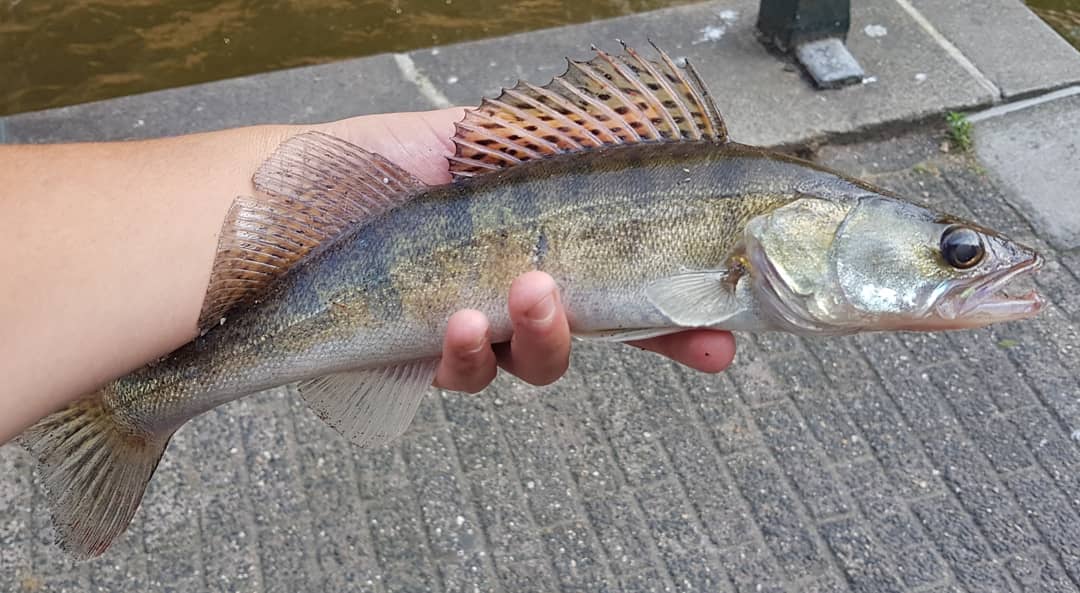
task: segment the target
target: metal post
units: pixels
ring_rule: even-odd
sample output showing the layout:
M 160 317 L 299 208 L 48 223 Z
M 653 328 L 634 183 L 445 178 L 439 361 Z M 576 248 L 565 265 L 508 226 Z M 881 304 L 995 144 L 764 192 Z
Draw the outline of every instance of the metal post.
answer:
M 803 65 L 819 87 L 834 88 L 862 81 L 863 70 L 844 44 L 850 25 L 850 0 L 761 0 L 757 26 L 767 43 L 784 52 L 793 52 L 798 60 Z

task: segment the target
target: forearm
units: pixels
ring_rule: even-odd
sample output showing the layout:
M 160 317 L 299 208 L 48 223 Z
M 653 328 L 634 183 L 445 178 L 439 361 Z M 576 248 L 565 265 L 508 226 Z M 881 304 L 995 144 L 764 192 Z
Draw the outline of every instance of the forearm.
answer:
M 45 146 L 0 146 L 0 270 L 4 271 L 0 299 L 0 410 L 0 443 L 46 413 L 116 377 L 169 352 L 193 338 L 224 215 L 235 196 L 252 194 L 251 175 L 282 139 L 298 130 L 287 126 L 263 126 L 149 141 Z

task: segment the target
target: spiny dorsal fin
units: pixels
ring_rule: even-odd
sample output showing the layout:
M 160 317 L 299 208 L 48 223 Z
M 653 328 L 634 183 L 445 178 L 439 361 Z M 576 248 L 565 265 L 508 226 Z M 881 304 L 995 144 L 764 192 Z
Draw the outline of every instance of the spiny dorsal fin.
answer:
M 410 199 L 426 186 L 421 181 L 381 156 L 364 150 L 343 140 L 317 132 L 310 132 L 288 139 L 259 168 L 254 177 L 255 188 L 262 194 L 258 198 L 240 197 L 233 204 L 223 224 L 216 257 L 198 325 L 204 331 L 219 323 L 225 313 L 238 304 L 256 299 L 266 287 L 316 247 Z
M 449 157 L 451 174 L 456 178 L 471 177 L 550 155 L 585 150 L 601 146 L 643 142 L 706 140 L 721 143 L 728 140 L 725 124 L 696 72 L 688 62 L 685 69 L 677 67 L 668 55 L 658 48 L 660 61 L 648 61 L 624 44 L 624 53 L 613 56 L 593 47 L 598 56 L 587 62 L 568 60 L 568 70 L 543 88 L 522 82 L 493 99 L 485 99 L 477 109 L 467 111 L 464 119 L 457 124 L 455 137 L 456 155 Z

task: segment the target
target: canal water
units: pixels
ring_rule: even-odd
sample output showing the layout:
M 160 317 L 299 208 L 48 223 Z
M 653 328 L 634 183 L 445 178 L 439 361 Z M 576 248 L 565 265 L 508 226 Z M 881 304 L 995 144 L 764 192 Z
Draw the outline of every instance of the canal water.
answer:
M 393 51 L 400 51 L 617 16 L 691 2 L 687 0 L 391 0 L 0 0 L 0 115 L 47 108 L 279 69 Z M 1080 46 L 1080 0 L 1028 0 L 1028 4 L 1057 30 Z

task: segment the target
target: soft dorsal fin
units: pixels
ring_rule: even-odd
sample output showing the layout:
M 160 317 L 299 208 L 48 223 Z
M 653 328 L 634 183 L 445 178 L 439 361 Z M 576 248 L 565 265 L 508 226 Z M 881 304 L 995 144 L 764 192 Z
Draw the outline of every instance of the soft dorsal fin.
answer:
M 471 177 L 550 155 L 585 150 L 601 146 L 643 142 L 705 140 L 721 143 L 727 140 L 725 124 L 699 77 L 690 64 L 681 69 L 658 47 L 659 61 L 646 60 L 625 44 L 624 53 L 613 56 L 593 47 L 598 56 L 587 62 L 568 60 L 568 70 L 541 88 L 522 81 L 495 99 L 485 99 L 477 109 L 467 111 L 464 119 L 457 124 L 455 137 L 456 155 L 449 157 L 451 174 L 456 178 Z
M 252 180 L 261 196 L 237 198 L 228 212 L 220 235 L 217 253 L 199 321 L 199 328 L 204 331 L 218 324 L 228 310 L 240 303 L 257 299 L 267 286 L 316 247 L 408 200 L 425 187 L 421 181 L 381 156 L 364 150 L 341 139 L 317 132 L 308 132 L 287 140 L 260 167 Z

